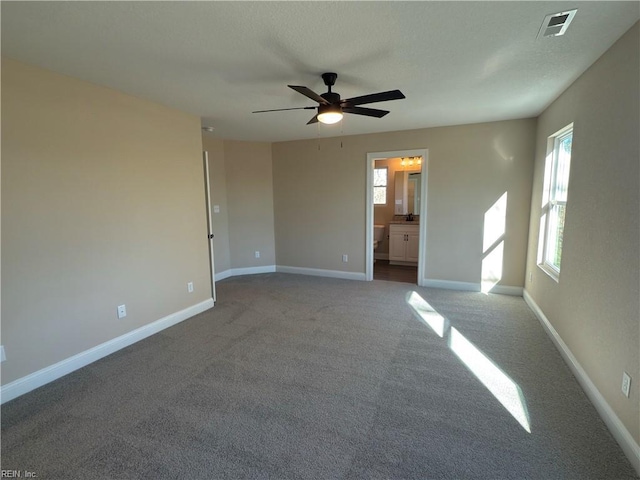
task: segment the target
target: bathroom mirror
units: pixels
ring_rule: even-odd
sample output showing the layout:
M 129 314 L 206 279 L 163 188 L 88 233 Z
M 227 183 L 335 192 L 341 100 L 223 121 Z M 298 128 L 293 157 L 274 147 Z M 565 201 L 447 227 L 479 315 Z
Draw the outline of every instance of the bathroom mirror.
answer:
M 404 170 L 395 172 L 395 205 L 394 214 L 399 215 L 407 215 L 409 212 L 419 216 L 420 209 L 421 179 L 421 174 L 420 170 L 408 171 Z

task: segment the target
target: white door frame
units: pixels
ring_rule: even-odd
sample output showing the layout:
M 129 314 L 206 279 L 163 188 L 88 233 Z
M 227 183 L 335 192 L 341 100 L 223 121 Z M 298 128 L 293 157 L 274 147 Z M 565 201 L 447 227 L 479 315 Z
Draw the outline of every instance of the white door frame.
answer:
M 426 257 L 427 222 L 428 160 L 428 148 L 380 152 L 373 152 L 367 153 L 366 164 L 366 180 L 367 184 L 366 193 L 366 202 L 365 269 L 365 280 L 369 281 L 373 281 L 373 232 L 374 218 L 373 195 L 373 171 L 375 167 L 375 160 L 400 157 L 410 157 L 421 156 L 423 159 L 421 167 L 421 191 L 419 235 L 420 240 L 419 249 L 418 274 L 418 286 L 425 286 L 427 276 L 425 271 Z
M 203 151 L 204 181 L 206 202 L 207 224 L 207 231 L 210 263 L 211 285 L 211 292 L 213 301 L 215 306 L 216 299 L 215 276 L 214 251 L 214 247 L 213 240 L 214 242 L 212 215 L 209 169 L 208 152 Z

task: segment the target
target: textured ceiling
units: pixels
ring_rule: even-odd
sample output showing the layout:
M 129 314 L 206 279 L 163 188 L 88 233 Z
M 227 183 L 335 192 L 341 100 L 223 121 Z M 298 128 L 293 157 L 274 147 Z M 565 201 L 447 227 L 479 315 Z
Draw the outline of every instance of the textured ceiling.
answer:
M 536 116 L 640 18 L 640 2 L 630 2 L 124 2 L 3 2 L 2 7 L 2 54 L 21 61 L 109 87 L 200 116 L 204 125 L 215 126 L 214 136 L 228 139 L 273 141 L 400 130 Z M 312 106 L 314 102 L 288 88 L 286 84 L 305 85 L 320 94 L 326 91 L 319 74 L 330 70 L 339 74 L 335 89 L 344 98 L 399 88 L 408 98 L 371 105 L 392 112 L 382 119 L 348 115 L 338 125 L 304 125 L 314 114 L 307 110 L 252 114 L 252 110 Z M 545 15 L 575 8 L 579 10 L 565 36 L 535 39 Z

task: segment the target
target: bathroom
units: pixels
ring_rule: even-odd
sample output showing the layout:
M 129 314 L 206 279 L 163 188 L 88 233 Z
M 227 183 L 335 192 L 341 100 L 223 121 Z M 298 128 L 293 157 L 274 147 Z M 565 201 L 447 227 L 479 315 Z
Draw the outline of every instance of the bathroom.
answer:
M 421 169 L 422 157 L 397 157 L 375 160 L 373 205 L 374 215 L 374 252 L 373 279 L 378 280 L 397 281 L 411 283 L 417 283 L 419 239 L 419 221 L 421 186 Z

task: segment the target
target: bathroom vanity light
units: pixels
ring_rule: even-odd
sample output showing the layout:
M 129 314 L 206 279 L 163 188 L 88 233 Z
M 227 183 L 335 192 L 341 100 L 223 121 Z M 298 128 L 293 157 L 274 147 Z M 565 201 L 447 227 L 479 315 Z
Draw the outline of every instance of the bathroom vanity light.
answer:
M 420 156 L 416 156 L 418 157 L 408 157 L 408 164 L 405 157 L 401 157 L 401 161 L 400 164 L 403 168 L 406 166 L 413 167 L 414 165 L 414 159 L 415 161 L 417 166 L 421 166 L 422 161 L 422 157 Z

